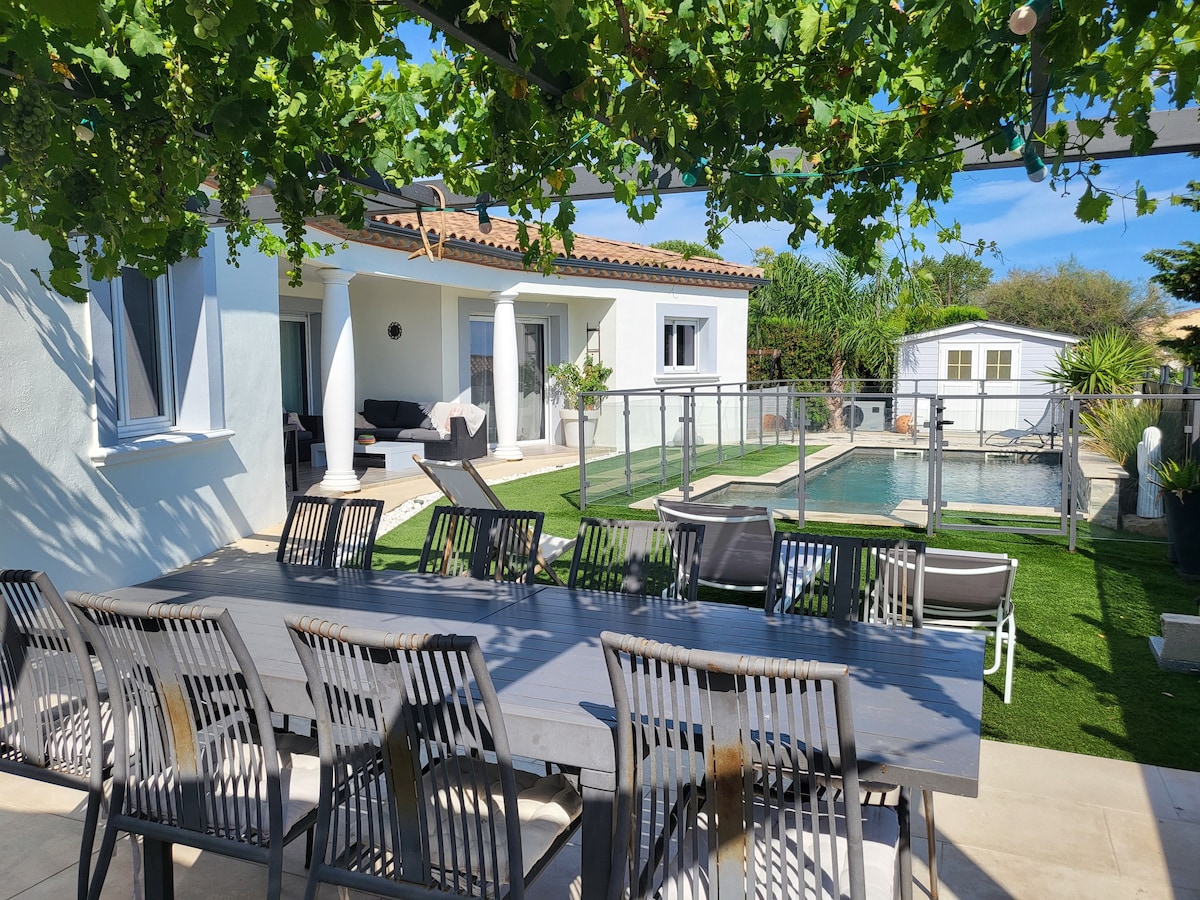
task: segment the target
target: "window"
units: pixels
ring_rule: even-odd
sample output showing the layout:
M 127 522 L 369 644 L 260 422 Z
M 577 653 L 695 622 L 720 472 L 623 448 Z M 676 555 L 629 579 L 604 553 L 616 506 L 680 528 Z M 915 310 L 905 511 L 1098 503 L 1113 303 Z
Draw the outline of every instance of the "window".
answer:
M 986 372 L 985 377 L 989 380 L 1011 380 L 1012 360 L 1012 350 L 988 350 L 986 354 Z
M 167 277 L 148 279 L 135 268 L 122 268 L 121 277 L 113 283 L 113 334 L 117 397 L 117 425 L 120 436 L 143 434 L 165 430 L 175 425 L 175 411 L 171 322 Z
M 696 340 L 699 323 L 697 319 L 688 319 L 666 318 L 663 327 L 663 363 L 664 371 L 695 371 L 697 367 L 696 356 Z
M 151 280 L 132 267 L 122 268 L 119 277 L 110 280 L 88 279 L 93 302 L 88 303 L 94 387 L 96 443 L 88 454 L 95 466 L 117 465 L 181 449 L 204 441 L 227 440 L 234 433 L 225 427 L 221 326 L 216 291 L 216 260 L 210 244 L 197 255 L 172 265 L 168 275 Z
M 947 380 L 970 380 L 972 376 L 972 350 L 947 350 L 946 376 Z

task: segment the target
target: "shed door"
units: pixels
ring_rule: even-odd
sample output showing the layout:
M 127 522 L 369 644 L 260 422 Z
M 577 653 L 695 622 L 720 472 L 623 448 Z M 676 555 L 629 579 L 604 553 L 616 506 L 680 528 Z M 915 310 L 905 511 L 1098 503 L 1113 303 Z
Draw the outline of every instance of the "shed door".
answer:
M 957 431 L 996 431 L 1016 427 L 1018 402 L 1015 397 L 1002 397 L 979 400 L 979 395 L 1013 395 L 1020 387 L 1014 379 L 1019 369 L 1019 342 L 960 343 L 939 343 L 939 384 L 941 392 L 946 398 L 946 418 L 954 422 L 947 429 Z

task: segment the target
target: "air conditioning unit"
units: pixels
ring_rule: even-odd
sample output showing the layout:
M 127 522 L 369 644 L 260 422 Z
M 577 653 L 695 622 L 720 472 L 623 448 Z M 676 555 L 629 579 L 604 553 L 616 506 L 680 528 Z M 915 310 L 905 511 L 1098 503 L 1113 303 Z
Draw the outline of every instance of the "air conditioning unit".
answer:
M 847 428 L 852 426 L 856 429 L 871 431 L 884 431 L 886 427 L 886 412 L 884 400 L 875 400 L 857 399 L 852 402 L 847 401 L 842 410 L 843 419 Z

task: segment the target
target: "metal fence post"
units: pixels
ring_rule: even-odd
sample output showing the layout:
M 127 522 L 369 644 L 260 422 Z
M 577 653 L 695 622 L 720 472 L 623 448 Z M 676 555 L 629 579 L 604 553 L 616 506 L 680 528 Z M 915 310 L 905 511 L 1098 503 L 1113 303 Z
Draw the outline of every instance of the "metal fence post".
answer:
M 580 393 L 578 401 L 578 411 L 579 415 L 578 424 L 578 437 L 580 484 L 580 508 L 582 512 L 586 507 L 586 490 L 587 486 L 586 471 L 585 420 L 585 396 Z
M 724 460 L 723 449 L 722 409 L 721 384 L 716 385 L 716 406 L 717 428 L 717 462 L 719 466 Z
M 666 395 L 665 389 L 660 389 L 660 453 L 661 483 L 665 486 L 668 481 L 668 464 L 666 430 L 666 405 L 665 401 Z
M 630 417 L 630 399 L 628 393 L 623 393 L 624 434 L 624 447 L 626 490 L 627 495 L 632 495 L 632 477 L 630 444 L 631 440 Z

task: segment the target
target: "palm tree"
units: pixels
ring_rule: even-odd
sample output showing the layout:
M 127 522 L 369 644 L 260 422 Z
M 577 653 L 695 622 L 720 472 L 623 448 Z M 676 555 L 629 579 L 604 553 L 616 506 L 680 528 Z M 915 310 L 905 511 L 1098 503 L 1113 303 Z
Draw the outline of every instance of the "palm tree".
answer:
M 815 263 L 785 252 L 770 259 L 766 267 L 771 282 L 756 293 L 751 315 L 752 326 L 766 316 L 797 319 L 826 338 L 834 351 L 829 380 L 831 393 L 845 392 L 848 380 L 890 378 L 895 364 L 895 342 L 903 333 L 906 316 L 897 307 L 901 292 L 899 283 L 881 273 L 868 277 L 863 277 L 853 259 L 836 253 L 823 263 Z M 832 397 L 828 402 L 834 428 L 842 427 L 842 398 Z

